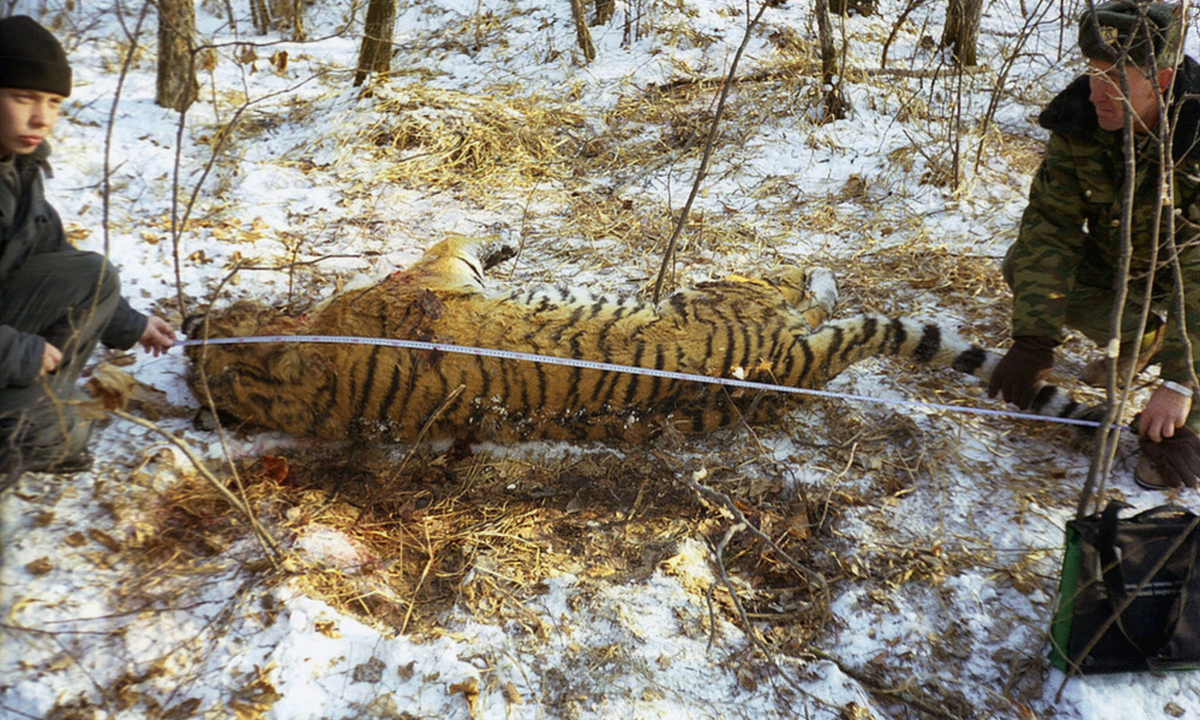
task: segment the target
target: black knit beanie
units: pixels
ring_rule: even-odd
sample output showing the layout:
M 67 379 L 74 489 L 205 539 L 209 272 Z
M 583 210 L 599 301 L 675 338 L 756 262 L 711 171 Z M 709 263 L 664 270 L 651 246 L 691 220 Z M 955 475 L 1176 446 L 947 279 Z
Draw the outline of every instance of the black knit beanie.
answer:
M 1181 23 L 1174 5 L 1152 2 L 1137 2 L 1129 0 L 1115 0 L 1094 6 L 1094 11 L 1085 11 L 1079 19 L 1079 44 L 1084 57 L 1116 64 L 1124 51 L 1128 52 L 1127 61 L 1142 67 L 1173 68 L 1177 65 L 1181 38 Z
M 0 20 L 0 87 L 28 89 L 54 93 L 65 97 L 70 95 L 72 75 L 64 48 L 52 33 L 28 16 L 14 16 Z

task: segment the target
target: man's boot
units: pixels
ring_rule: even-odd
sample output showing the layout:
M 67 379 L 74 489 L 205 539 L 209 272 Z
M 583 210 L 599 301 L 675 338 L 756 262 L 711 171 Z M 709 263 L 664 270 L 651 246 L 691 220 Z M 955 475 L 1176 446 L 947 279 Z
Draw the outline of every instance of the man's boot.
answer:
M 1136 359 L 1132 358 L 1132 353 L 1123 349 L 1118 359 L 1117 372 L 1117 382 L 1119 387 L 1128 373 L 1131 362 L 1136 362 L 1135 375 L 1142 372 L 1146 367 L 1155 361 L 1163 346 L 1166 334 L 1166 325 L 1161 325 L 1143 336 L 1137 352 Z M 1103 388 L 1107 386 L 1108 370 L 1109 366 L 1108 358 L 1099 358 L 1086 364 L 1080 375 L 1082 381 L 1092 387 Z

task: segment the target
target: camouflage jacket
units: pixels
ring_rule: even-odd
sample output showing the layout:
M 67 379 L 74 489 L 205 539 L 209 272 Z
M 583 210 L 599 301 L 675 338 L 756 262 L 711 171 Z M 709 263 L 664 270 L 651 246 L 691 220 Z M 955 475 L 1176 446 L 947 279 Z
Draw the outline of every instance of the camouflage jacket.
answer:
M 1012 336 L 1033 335 L 1062 341 L 1068 300 L 1077 277 L 1082 274 L 1101 284 L 1117 277 L 1121 251 L 1121 205 L 1125 168 L 1122 133 L 1100 130 L 1091 101 L 1087 75 L 1079 77 L 1049 103 L 1038 122 L 1052 132 L 1042 164 L 1033 181 L 1017 240 L 1009 255 L 1014 287 Z M 1188 334 L 1196 354 L 1200 355 L 1200 162 L 1200 101 L 1189 100 L 1176 103 L 1169 116 L 1176 117 L 1171 152 L 1174 163 L 1174 226 L 1184 283 L 1184 312 Z M 1175 285 L 1165 245 L 1171 213 L 1159 211 L 1159 144 L 1152 133 L 1136 136 L 1131 278 L 1146 277 L 1156 237 L 1161 244 L 1154 284 L 1156 298 L 1167 299 L 1172 317 L 1179 319 L 1174 301 Z M 1190 379 L 1186 349 L 1177 332 L 1171 332 L 1163 352 L 1163 377 L 1183 382 Z M 1200 94 L 1200 64 L 1186 57 L 1176 74 L 1173 98 Z M 1144 283 L 1129 282 L 1130 298 L 1142 297 Z M 1157 217 L 1161 232 L 1153 232 Z

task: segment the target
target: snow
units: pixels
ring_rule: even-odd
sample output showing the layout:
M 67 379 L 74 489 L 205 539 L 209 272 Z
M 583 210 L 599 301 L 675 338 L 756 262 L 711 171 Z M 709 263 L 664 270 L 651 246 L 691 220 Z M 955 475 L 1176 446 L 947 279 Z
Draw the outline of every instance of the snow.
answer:
M 950 455 L 920 481 L 888 494 L 877 489 L 901 448 L 874 444 L 843 467 L 811 446 L 828 432 L 818 405 L 791 418 L 797 432 L 758 436 L 766 463 L 785 467 L 780 493 L 859 493 L 874 500 L 831 517 L 844 575 L 814 646 L 765 659 L 727 605 L 710 612 L 705 591 L 715 581 L 712 548 L 699 536 L 682 539 L 647 576 L 606 581 L 574 569 L 549 575 L 523 596 L 521 617 L 481 618 L 456 603 L 430 632 L 404 633 L 365 622 L 307 590 L 299 572 L 267 580 L 254 569 L 263 552 L 249 535 L 189 564 L 190 575 L 164 575 L 128 559 L 168 494 L 194 474 L 180 452 L 159 433 L 115 420 L 95 436 L 96 469 L 73 476 L 27 475 L 0 499 L 0 716 L 7 718 L 263 717 L 268 718 L 901 718 L 926 716 L 902 695 L 924 688 L 956 717 L 1104 719 L 1200 717 L 1200 685 L 1194 673 L 1066 678 L 1045 660 L 1062 531 L 1087 472 L 1086 451 L 1028 425 L 854 404 L 832 410 L 883 427 L 898 413 Z M 488 203 L 379 182 L 381 161 L 346 153 L 360 129 L 386 119 L 350 85 L 362 23 L 341 4 L 308 4 L 308 43 L 248 34 L 248 16 L 231 28 L 222 3 L 198 3 L 199 32 L 215 57 L 177 146 L 179 115 L 154 105 L 153 11 L 146 19 L 128 76 L 119 76 L 140 6 L 17 0 L 14 8 L 55 26 L 70 48 L 76 83 L 55 135 L 50 199 L 87 249 L 108 252 L 135 307 L 171 314 L 177 291 L 198 302 L 225 280 L 224 295 L 277 302 L 373 280 L 409 263 L 445 232 L 533 232 L 515 275 L 589 286 L 598 293 L 642 288 L 658 259 L 620 268 L 602 262 L 621 240 L 563 236 L 561 202 L 519 190 Z M 693 212 L 720 217 L 730 206 L 764 238 L 743 248 L 689 248 L 677 271 L 683 281 L 818 258 L 840 272 L 871 251 L 929 239 L 968 256 L 999 259 L 1013 236 L 1029 176 L 988 155 L 957 194 L 926 184 L 894 158 L 897 150 L 944 148 L 948 125 L 913 101 L 953 102 L 949 80 L 869 85 L 847 77 L 851 117 L 819 126 L 811 98 L 777 96 L 795 109 L 761 125 L 745 142 L 721 146 Z M 377 97 L 419 84 L 473 94 L 523 93 L 568 101 L 587 118 L 579 133 L 600 134 L 619 103 L 669 80 L 725 74 L 742 36 L 747 6 L 711 0 L 619 4 L 613 22 L 592 29 L 598 61 L 581 64 L 568 4 L 513 0 L 399 2 L 392 81 Z M 1031 27 L 992 125 L 1035 142 L 1041 135 L 1029 118 L 1078 71 L 1055 6 L 1002 1 L 986 5 L 979 57 L 1013 51 L 1016 28 Z M 268 434 L 224 439 L 194 426 L 184 358 L 174 351 L 163 359 L 139 356 L 130 373 L 165 396 L 161 428 L 187 441 L 216 472 L 228 454 L 250 458 L 303 442 Z M 292 535 L 290 562 L 336 570 L 380 594 L 365 569 L 384 560 L 337 528 L 312 523 Z M 638 180 L 618 171 L 600 185 L 625 188 L 625 197 L 682 207 L 697 166 L 680 160 Z M 768 9 L 738 71 L 743 76 L 773 61 L 772 30 L 814 39 L 808 5 L 792 0 Z M 889 68 L 936 67 L 937 57 L 917 47 L 920 34 L 940 33 L 942 5 L 916 8 L 889 51 Z M 858 66 L 877 66 L 878 48 L 905 3 L 884 1 L 877 16 L 839 20 Z M 845 373 L 830 389 L 880 398 L 919 400 L 903 375 L 871 363 Z M 867 203 L 840 202 L 841 224 L 810 230 L 799 216 L 838 194 L 854 174 L 867 181 Z M 595 451 L 562 443 L 475 446 L 479 455 L 550 462 Z M 1130 483 L 1130 448 L 1123 447 L 1111 485 L 1140 508 L 1171 500 L 1195 506 L 1195 496 L 1144 492 Z M 961 117 L 982 117 L 995 82 L 995 69 L 964 89 Z M 239 109 L 252 127 L 213 156 L 215 133 Z M 229 272 L 236 258 L 271 267 L 327 256 L 318 269 Z M 928 292 L 913 311 L 959 317 Z M 177 252 L 170 236 L 195 191 L 195 203 Z M 889 564 L 901 549 L 915 559 L 905 580 Z M 480 556 L 462 584 L 499 571 Z M 279 71 L 269 57 L 286 49 L 289 67 Z M 261 44 L 252 63 L 242 55 L 247 43 Z M 173 210 L 171 182 L 178 175 L 181 194 Z M 176 289 L 175 254 L 184 260 Z M 237 517 L 206 520 L 233 527 Z

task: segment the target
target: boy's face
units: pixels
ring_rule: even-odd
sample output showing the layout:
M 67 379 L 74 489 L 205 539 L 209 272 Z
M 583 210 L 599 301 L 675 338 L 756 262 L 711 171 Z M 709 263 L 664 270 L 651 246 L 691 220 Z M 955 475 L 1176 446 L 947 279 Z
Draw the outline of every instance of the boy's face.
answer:
M 18 88 L 0 88 L 0 157 L 33 153 L 51 133 L 58 118 L 60 107 L 65 98 L 58 94 Z

